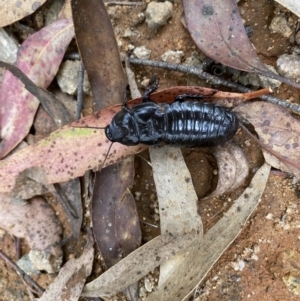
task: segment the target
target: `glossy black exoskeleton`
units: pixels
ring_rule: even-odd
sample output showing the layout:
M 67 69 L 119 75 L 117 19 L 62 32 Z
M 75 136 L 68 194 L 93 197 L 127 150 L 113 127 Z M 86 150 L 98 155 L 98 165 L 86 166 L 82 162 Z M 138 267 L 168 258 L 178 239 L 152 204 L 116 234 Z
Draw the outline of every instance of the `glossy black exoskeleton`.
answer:
M 195 94 L 191 94 L 179 95 L 172 104 L 161 103 L 157 104 L 150 99 L 149 95 L 157 89 L 158 84 L 155 80 L 146 91 L 143 97 L 143 102 L 130 108 L 125 104 L 120 112 L 115 115 L 110 123 L 105 129 L 105 133 L 108 139 L 112 142 L 117 142 L 129 146 L 140 144 L 151 145 L 165 144 L 184 147 L 205 147 L 218 145 L 230 140 L 235 133 L 238 127 L 238 118 L 227 108 L 213 104 L 190 101 L 183 101 L 184 99 L 199 98 L 203 98 L 203 96 Z

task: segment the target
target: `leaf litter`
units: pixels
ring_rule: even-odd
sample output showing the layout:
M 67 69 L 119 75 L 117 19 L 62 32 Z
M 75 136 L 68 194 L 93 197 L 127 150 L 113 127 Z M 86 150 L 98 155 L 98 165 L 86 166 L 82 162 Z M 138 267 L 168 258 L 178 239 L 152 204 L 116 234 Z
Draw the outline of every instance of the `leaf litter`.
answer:
M 300 176 L 299 154 L 300 140 L 300 124 L 299 120 L 291 115 L 287 110 L 269 103 L 261 102 L 255 102 L 242 105 L 234 109 L 236 113 L 241 115 L 245 119 L 253 125 L 255 130 L 258 135 L 261 142 L 261 146 L 266 160 L 271 166 L 295 175 L 296 177 Z
M 25 170 L 24 165 L 14 174 L 16 175 L 11 178 L 9 179 L 16 179 L 16 176 L 21 170 Z M 96 159 L 94 159 L 93 168 L 99 166 L 99 161 L 97 162 L 96 163 Z M 15 168 L 16 161 L 13 160 L 15 159 L 14 157 L 11 161 L 12 165 L 10 166 L 12 167 L 14 166 Z M 72 157 L 73 156 L 77 156 L 77 154 L 69 154 L 67 152 L 66 156 L 67 154 L 66 158 L 69 155 Z M 4 191 L 7 187 L 8 189 L 9 190 L 13 187 L 8 187 L 8 185 L 7 184 L 4 184 L 4 187 L 7 185 L 4 189 Z M 92 131 L 88 133 L 89 135 L 93 136 L 94 132 Z M 41 152 L 43 150 L 47 150 L 47 148 L 40 147 L 42 148 L 40 148 Z M 30 150 L 33 151 L 31 150 L 33 149 L 29 149 L 29 152 L 27 154 L 30 159 Z M 97 142 L 100 143 L 102 143 L 104 138 L 103 136 L 102 139 L 103 140 L 98 140 L 102 142 Z M 59 144 L 63 142 L 63 137 L 60 143 L 60 139 L 59 141 L 58 139 Z M 93 120 L 92 119 L 91 124 L 95 123 L 95 120 Z M 43 140 L 40 145 L 41 145 L 46 142 L 44 141 L 46 140 Z M 70 175 L 70 169 L 68 174 L 72 177 L 74 175 Z M 259 126 L 256 126 L 256 129 L 257 127 L 259 132 Z M 55 153 L 56 150 L 54 148 L 53 152 Z M 16 159 L 21 161 L 21 159 L 17 157 L 18 158 Z M 88 119 L 84 121 L 87 122 L 88 125 Z M 97 116 L 99 117 L 99 115 L 94 115 L 94 117 Z M 73 130 L 69 128 L 68 130 L 72 131 Z M 224 188 L 224 190 L 225 192 L 227 188 Z M 55 139 L 51 141 L 56 141 Z M 3 161 L 4 163 L 7 159 Z M 72 161 L 75 158 L 73 157 Z M 92 166 L 88 167 L 91 168 L 92 168 Z M 180 238 L 183 239 L 184 239 L 184 237 Z M 104 114 L 108 114 L 110 113 L 106 113 Z M 76 159 L 75 160 L 75 162 L 77 162 Z M 91 143 L 90 148 L 92 145 Z M 122 155 L 120 156 L 123 156 L 123 152 Z M 54 159 L 53 164 L 55 161 Z M 27 165 L 30 166 L 30 165 L 31 164 Z M 230 177 L 233 178 L 233 176 Z M 111 163 L 113 162 L 108 162 Z M 112 110 L 114 110 L 113 108 Z M 76 129 L 75 131 L 77 131 Z M 76 146 L 78 146 L 77 144 Z M 24 156 L 23 158 L 25 158 Z M 42 162 L 41 160 L 40 162 Z M 41 165 L 43 165 L 42 163 Z M 237 211 L 239 211 L 238 209 Z M 184 293 L 183 291 L 182 293 Z M 169 296 L 171 296 L 170 294 Z M 78 144 L 78 141 L 77 142 Z M 63 151 L 63 148 L 62 149 Z M 22 156 L 21 157 L 22 159 Z M 9 161 L 9 158 L 8 159 Z M 57 163 L 57 160 L 56 161 Z M 54 180 L 54 177 L 53 178 Z M 181 241 L 180 242 L 181 244 Z

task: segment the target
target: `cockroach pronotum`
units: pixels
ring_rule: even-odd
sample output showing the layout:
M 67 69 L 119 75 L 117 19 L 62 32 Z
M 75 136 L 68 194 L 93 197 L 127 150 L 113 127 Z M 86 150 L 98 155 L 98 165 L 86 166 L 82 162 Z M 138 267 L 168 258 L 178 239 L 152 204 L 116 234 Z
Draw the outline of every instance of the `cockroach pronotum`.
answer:
M 193 101 L 183 101 L 186 99 L 204 98 L 198 94 L 186 94 L 177 96 L 172 104 L 161 103 L 157 104 L 150 99 L 150 94 L 154 92 L 158 86 L 158 81 L 153 78 L 149 87 L 145 92 L 143 96 L 143 102 L 135 105 L 130 109 L 125 102 L 122 109 L 114 116 L 110 124 L 105 127 L 105 133 L 108 139 L 112 142 L 118 142 L 124 145 L 130 146 L 139 144 L 152 145 L 161 145 L 165 144 L 169 145 L 185 147 L 206 147 L 218 145 L 230 140 L 238 129 L 238 119 L 229 109 L 218 105 L 207 103 L 201 103 Z

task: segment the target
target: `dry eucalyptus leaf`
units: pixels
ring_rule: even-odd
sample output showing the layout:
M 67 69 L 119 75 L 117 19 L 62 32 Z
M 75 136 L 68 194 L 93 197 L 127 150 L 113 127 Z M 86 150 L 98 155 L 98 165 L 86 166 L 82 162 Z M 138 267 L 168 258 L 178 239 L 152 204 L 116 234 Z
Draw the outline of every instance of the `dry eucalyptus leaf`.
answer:
M 87 277 L 91 274 L 93 261 L 94 257 L 93 240 L 91 234 L 89 234 L 89 240 L 86 245 L 81 256 L 79 258 L 70 260 L 61 268 L 59 273 L 52 284 L 50 285 L 44 293 L 41 298 L 35 300 L 44 301 L 77 301 L 79 298 L 83 287 Z
M 58 244 L 61 240 L 62 230 L 61 226 L 54 211 L 42 197 L 35 197 L 27 202 L 12 201 L 7 194 L 0 194 L 0 227 L 4 229 L 9 233 L 17 237 L 26 239 L 31 249 L 46 251 L 46 252 L 57 256 L 61 256 L 61 250 Z
M 35 0 L 28 0 L 26 1 L 23 0 L 19 1 L 5 1 L 1 4 L 0 9 L 0 16 L 1 14 L 0 23 L 0 27 L 3 27 L 13 23 L 35 12 L 46 0 L 37 1 Z
M 130 254 L 108 270 L 99 277 L 85 286 L 83 291 L 82 296 L 89 297 L 98 297 L 111 296 L 123 290 L 143 277 L 164 261 L 174 255 L 185 250 L 189 245 L 193 243 L 195 238 L 197 235 L 195 230 L 180 237 L 176 237 L 169 235 L 160 235 Z
M 168 146 L 162 147 L 150 147 L 150 155 L 153 171 L 153 175 L 155 183 L 159 205 L 161 234 L 181 235 L 195 229 L 199 233 L 203 233 L 203 228 L 200 216 L 197 213 L 197 203 L 198 199 L 192 183 L 191 175 L 185 164 L 180 148 Z
M 197 212 L 197 204 L 198 198 L 194 189 L 190 173 L 184 161 L 180 148 L 167 146 L 162 147 L 150 147 L 149 151 L 152 164 L 154 178 L 157 194 L 159 206 L 161 235 L 173 235 L 177 236 L 195 230 L 200 234 L 197 237 L 197 243 L 203 233 L 203 227 L 201 219 Z M 185 260 L 185 256 L 179 254 L 162 263 L 160 270 L 159 286 L 163 285 L 172 274 L 174 269 L 181 262 Z
M 228 142 L 220 146 L 214 147 L 213 154 L 217 160 L 218 168 L 218 183 L 215 191 L 205 198 L 215 197 L 239 187 L 243 182 L 248 175 L 249 171 L 247 159 L 241 148 L 236 145 L 232 143 Z
M 57 21 L 33 34 L 23 42 L 18 51 L 17 60 L 15 65 L 33 81 L 38 87 L 46 88 L 51 82 L 56 74 L 64 55 L 66 49 L 73 37 L 74 33 L 73 24 L 71 19 L 64 19 Z M 38 99 L 26 90 L 22 82 L 15 77 L 12 73 L 6 71 L 3 78 L 0 89 L 0 101 L 1 105 L 0 116 L 1 138 L 0 147 L 0 154 L 1 158 L 10 152 L 28 133 L 31 127 L 39 103 Z
M 262 148 L 270 154 L 265 157 L 266 161 L 271 165 L 282 170 L 293 174 L 300 178 L 300 121 L 294 117 L 285 109 L 270 103 L 264 102 L 254 102 L 252 103 L 244 104 L 234 109 L 234 112 L 241 115 L 253 125 L 258 135 Z M 276 160 L 270 156 L 271 155 L 277 158 Z
M 200 243 L 196 244 L 193 242 L 186 251 L 186 260 L 176 267 L 172 275 L 164 285 L 147 297 L 144 301 L 153 301 L 162 300 L 167 301 L 182 300 L 189 296 L 190 292 L 202 281 L 214 264 L 239 234 L 250 215 L 256 207 L 264 191 L 268 178 L 270 167 L 268 164 L 264 164 L 257 172 L 254 176 L 249 186 L 235 202 L 222 219 L 217 222 L 204 236 Z

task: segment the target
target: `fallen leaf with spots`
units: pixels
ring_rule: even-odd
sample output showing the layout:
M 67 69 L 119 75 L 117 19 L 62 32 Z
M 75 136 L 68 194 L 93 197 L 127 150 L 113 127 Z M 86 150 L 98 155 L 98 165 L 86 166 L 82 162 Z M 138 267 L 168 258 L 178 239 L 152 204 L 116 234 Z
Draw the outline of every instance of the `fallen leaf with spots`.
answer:
M 116 106 L 101 111 L 82 119 L 80 123 L 65 126 L 54 132 L 48 137 L 8 157 L 7 159 L 0 161 L 0 192 L 8 192 L 13 189 L 18 174 L 27 169 L 33 167 L 41 167 L 45 172 L 48 184 L 62 182 L 78 177 L 83 175 L 86 170 L 93 169 L 97 169 L 116 162 L 124 157 L 138 152 L 145 148 L 145 146 L 127 147 L 117 143 L 113 144 L 104 165 L 103 164 L 111 143 L 106 137 L 103 129 L 97 129 L 83 128 L 86 126 L 105 127 L 110 122 L 115 113 L 120 110 L 120 106 Z
M 21 238 L 25 238 L 31 249 L 36 250 L 43 251 L 60 257 L 62 253 L 61 247 L 57 244 L 60 242 L 62 234 L 62 227 L 57 217 L 55 212 L 49 204 L 41 197 L 35 197 L 23 203 L 23 206 L 18 202 L 10 197 L 6 194 L 0 194 L 0 227 L 4 229 L 14 236 Z
M 292 116 L 287 110 L 270 103 L 264 102 L 252 102 L 254 103 L 244 104 L 234 109 L 235 113 L 239 114 L 253 125 L 259 137 L 260 145 L 261 146 L 267 163 L 274 167 L 293 174 L 298 177 L 300 176 L 300 121 Z
M 55 22 L 32 35 L 22 43 L 18 51 L 16 66 L 32 80 L 38 87 L 46 88 L 51 82 L 55 76 L 62 60 L 66 49 L 74 35 L 73 23 L 71 19 L 63 19 Z M 17 145 L 21 142 L 28 133 L 32 125 L 35 114 L 40 102 L 39 100 L 26 90 L 22 82 L 11 73 L 6 71 L 3 78 L 0 89 L 0 127 L 1 131 L 0 154 L 1 158 L 7 154 Z
M 0 20 L 0 27 L 3 27 L 13 23 L 35 12 L 46 0 L 37 1 L 35 0 L 28 0 L 26 1 L 4 1 L 1 3 L 0 10 L 1 19 Z

